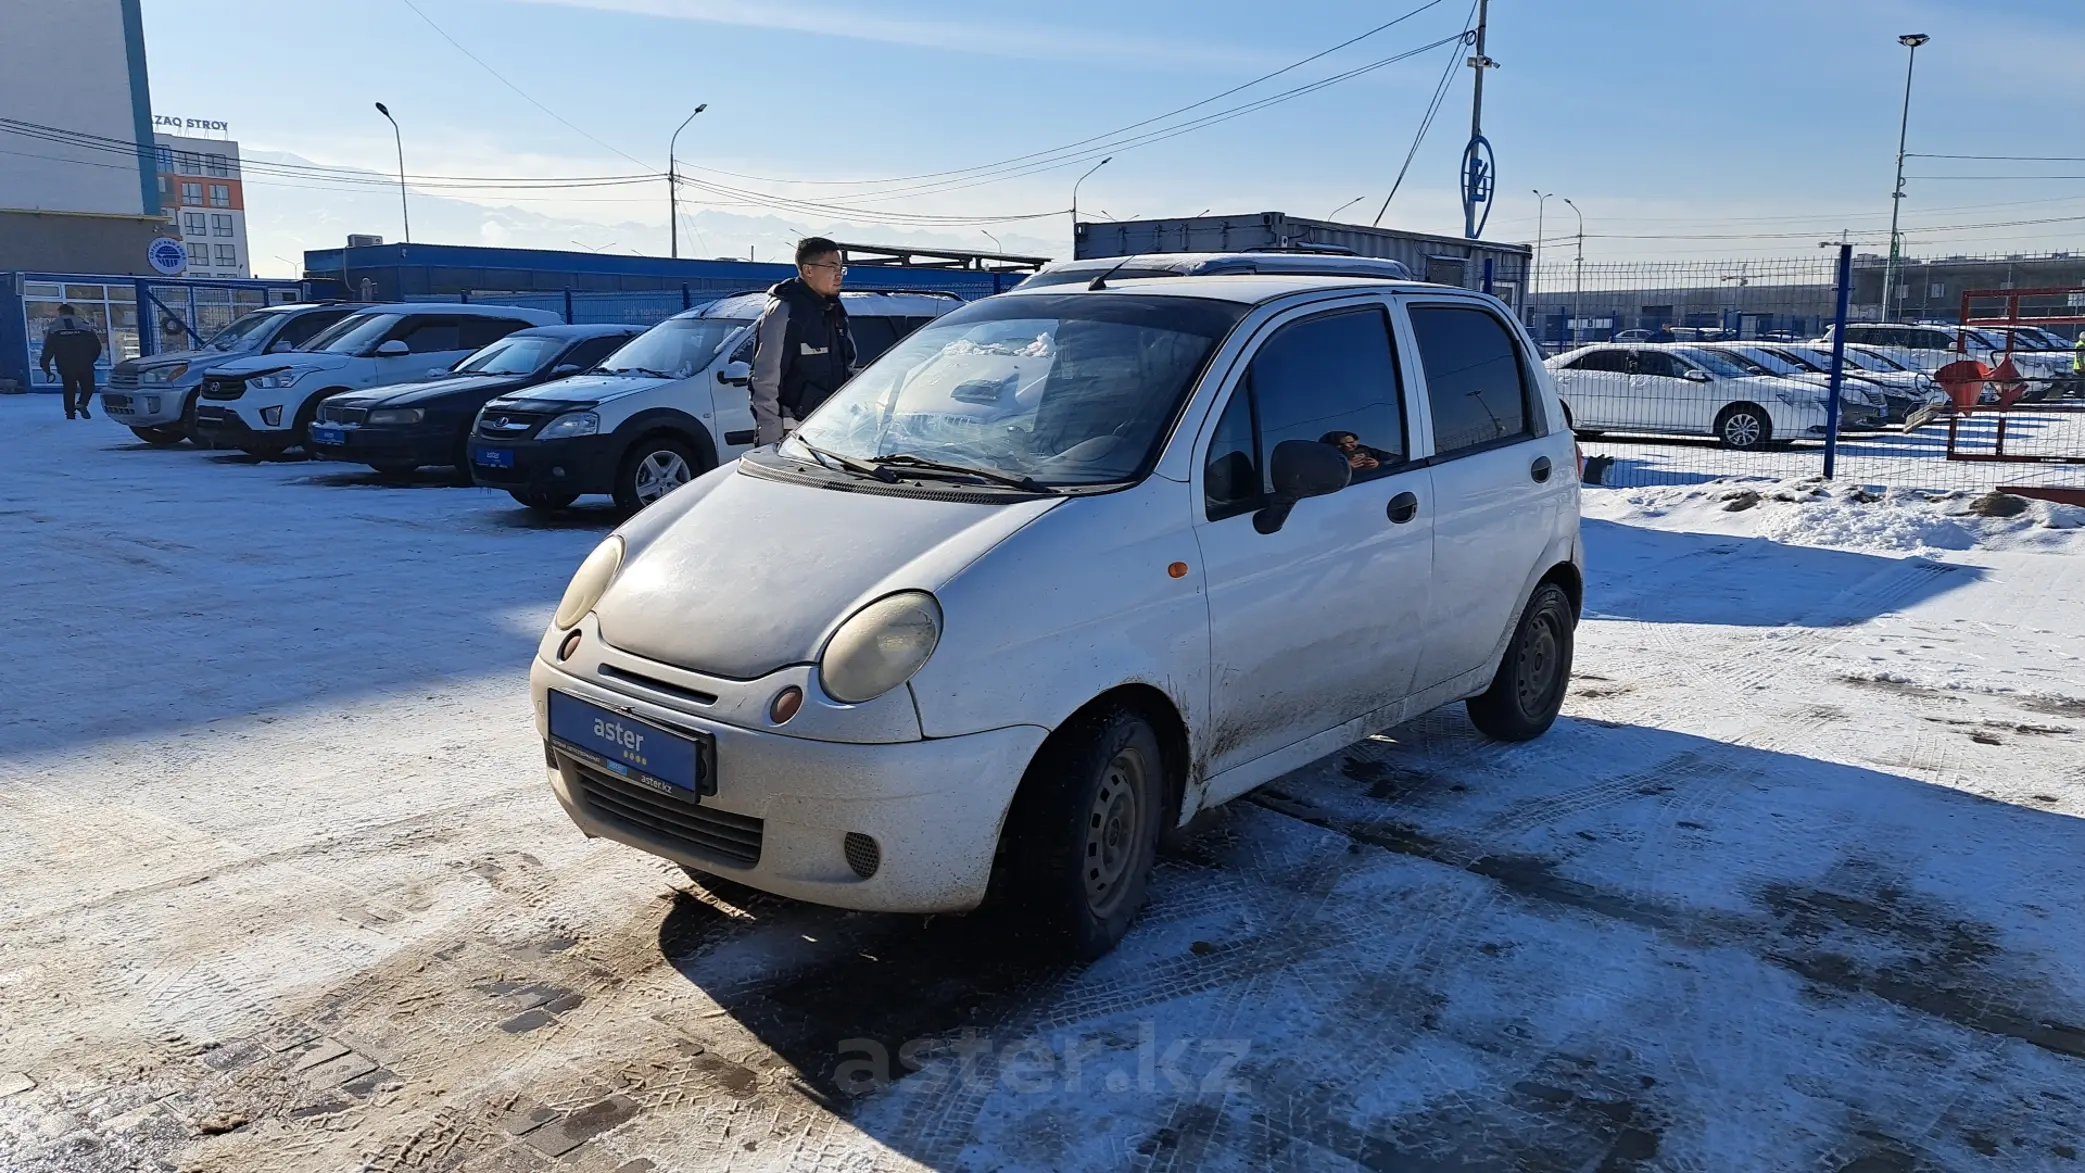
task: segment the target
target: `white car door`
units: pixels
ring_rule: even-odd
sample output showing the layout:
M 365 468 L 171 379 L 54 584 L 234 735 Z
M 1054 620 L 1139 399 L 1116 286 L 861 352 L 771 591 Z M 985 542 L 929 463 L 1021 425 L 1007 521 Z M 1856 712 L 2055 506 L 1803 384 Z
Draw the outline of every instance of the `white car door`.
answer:
M 1484 302 L 1432 300 L 1415 295 L 1402 303 L 1411 344 L 1404 347 L 1406 385 L 1423 388 L 1432 430 L 1432 474 L 1435 499 L 1433 579 L 1424 650 L 1415 687 L 1421 691 L 1484 667 L 1515 619 L 1520 596 L 1556 531 L 1574 480 L 1574 444 L 1559 422 L 1547 420 L 1532 362 L 1517 333 Z
M 1645 349 L 1636 353 L 1637 376 L 1643 410 L 1657 421 L 1657 430 L 1666 432 L 1709 433 L 1722 402 L 1707 372 L 1669 351 Z
M 1630 352 L 1622 348 L 1603 348 L 1582 354 L 1555 375 L 1560 396 L 1568 409 L 1574 426 L 1594 429 L 1626 425 L 1629 421 L 1627 406 L 1631 401 L 1630 378 Z
M 1401 390 L 1386 302 L 1373 299 L 1329 310 L 1313 307 L 1269 326 L 1244 373 L 1237 376 L 1200 437 L 1193 498 L 1210 608 L 1212 662 L 1209 733 L 1202 745 L 1210 779 L 1407 697 L 1416 671 L 1432 584 L 1433 478 L 1412 456 L 1406 397 Z M 1298 501 L 1271 533 L 1258 516 L 1271 499 L 1269 459 L 1278 443 L 1296 440 L 1334 445 L 1348 458 L 1351 482 L 1338 492 Z M 1262 779 L 1248 778 L 1232 786 L 1214 781 L 1206 801 L 1221 802 Z

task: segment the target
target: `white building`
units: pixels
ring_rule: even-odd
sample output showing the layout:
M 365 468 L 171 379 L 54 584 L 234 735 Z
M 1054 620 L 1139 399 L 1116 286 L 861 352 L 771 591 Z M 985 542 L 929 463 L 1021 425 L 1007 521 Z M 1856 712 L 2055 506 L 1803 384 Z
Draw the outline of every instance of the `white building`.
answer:
M 0 152 L 0 244 L 0 270 L 149 274 L 148 248 L 164 226 L 152 158 L 152 121 L 140 0 L 0 0 Z
M 162 133 L 156 136 L 158 196 L 189 255 L 185 277 L 250 278 L 251 274 L 238 144 L 227 139 L 191 138 Z

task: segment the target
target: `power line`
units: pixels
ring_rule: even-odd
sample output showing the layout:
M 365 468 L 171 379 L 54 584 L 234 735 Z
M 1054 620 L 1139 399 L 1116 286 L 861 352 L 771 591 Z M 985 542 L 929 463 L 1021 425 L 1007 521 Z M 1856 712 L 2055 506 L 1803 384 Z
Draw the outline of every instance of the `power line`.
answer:
M 1456 51 L 1451 53 L 1398 174 L 1378 213 L 1372 222 L 1372 226 L 1379 225 L 1401 185 L 1443 103 L 1451 84 L 1461 44 L 1469 40 L 1472 35 L 1469 24 L 1478 9 L 1474 2 L 1465 23 L 1465 32 L 1457 41 Z
M 1907 153 L 1906 158 L 1922 158 L 1956 160 L 1991 161 L 2075 162 L 2085 162 L 2085 157 L 1948 154 Z

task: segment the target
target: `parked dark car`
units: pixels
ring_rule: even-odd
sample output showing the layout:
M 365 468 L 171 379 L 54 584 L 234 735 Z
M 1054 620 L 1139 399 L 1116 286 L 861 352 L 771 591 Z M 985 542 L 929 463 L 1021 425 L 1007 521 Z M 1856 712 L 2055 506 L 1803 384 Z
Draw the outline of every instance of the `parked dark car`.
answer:
M 514 332 L 470 355 L 439 378 L 336 394 L 322 402 L 310 431 L 310 451 L 315 458 L 365 463 L 386 474 L 403 475 L 425 465 L 446 465 L 468 470 L 467 446 L 474 419 L 486 402 L 498 396 L 588 371 L 644 330 L 633 325 L 570 325 L 535 327 Z

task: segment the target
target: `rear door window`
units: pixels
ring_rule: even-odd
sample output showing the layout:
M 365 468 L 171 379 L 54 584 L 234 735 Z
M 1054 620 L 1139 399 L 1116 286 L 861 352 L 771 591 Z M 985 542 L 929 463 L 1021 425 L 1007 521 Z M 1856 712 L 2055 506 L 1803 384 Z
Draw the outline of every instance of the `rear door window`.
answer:
M 1471 306 L 1413 305 L 1409 311 L 1433 417 L 1436 455 L 1442 457 L 1534 436 L 1537 421 L 1519 348 L 1507 328 L 1492 312 Z
M 410 317 L 393 332 L 393 339 L 405 342 L 410 352 L 416 354 L 452 351 L 460 348 L 460 322 L 456 317 Z
M 462 319 L 459 325 L 460 348 L 475 351 L 516 331 L 527 327 L 529 323 L 508 319 L 474 317 Z
M 351 312 L 345 308 L 338 310 L 315 311 L 300 315 L 283 327 L 272 345 L 286 345 L 292 347 L 300 347 L 320 331 L 329 327 Z
M 1582 356 L 1569 365 L 1569 370 L 1630 374 L 1629 352 L 1617 349 L 1595 351 Z
M 850 316 L 848 320 L 851 334 L 855 343 L 857 364 L 864 366 L 895 344 L 900 335 L 892 318 L 881 316 Z

